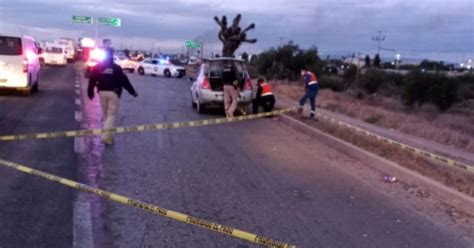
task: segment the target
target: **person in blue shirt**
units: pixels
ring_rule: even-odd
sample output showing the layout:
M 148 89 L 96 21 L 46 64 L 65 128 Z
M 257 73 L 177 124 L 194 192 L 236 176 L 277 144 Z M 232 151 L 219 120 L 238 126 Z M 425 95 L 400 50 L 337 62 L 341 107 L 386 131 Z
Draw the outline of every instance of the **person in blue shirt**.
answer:
M 311 108 L 310 114 L 310 118 L 312 118 L 317 119 L 315 118 L 316 110 L 316 98 L 318 94 L 319 90 L 319 86 L 317 78 L 315 74 L 307 69 L 308 68 L 304 67 L 301 70 L 301 75 L 303 78 L 305 90 L 305 94 L 300 98 L 298 112 L 301 118 L 303 111 L 304 105 L 309 98 L 310 102 Z

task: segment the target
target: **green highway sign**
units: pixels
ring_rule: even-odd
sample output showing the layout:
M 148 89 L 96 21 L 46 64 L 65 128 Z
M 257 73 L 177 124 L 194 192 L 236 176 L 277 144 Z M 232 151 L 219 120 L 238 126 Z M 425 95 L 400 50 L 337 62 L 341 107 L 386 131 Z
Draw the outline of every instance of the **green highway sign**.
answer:
M 98 20 L 98 22 L 99 24 L 108 25 L 116 27 L 121 27 L 121 20 L 120 18 L 116 18 L 110 17 L 111 18 L 100 17 Z
M 201 46 L 202 45 L 198 42 L 190 40 L 186 41 L 185 44 L 186 48 L 200 48 Z
M 93 17 L 87 16 L 72 16 L 72 21 L 75 23 L 79 23 L 92 24 L 93 22 Z

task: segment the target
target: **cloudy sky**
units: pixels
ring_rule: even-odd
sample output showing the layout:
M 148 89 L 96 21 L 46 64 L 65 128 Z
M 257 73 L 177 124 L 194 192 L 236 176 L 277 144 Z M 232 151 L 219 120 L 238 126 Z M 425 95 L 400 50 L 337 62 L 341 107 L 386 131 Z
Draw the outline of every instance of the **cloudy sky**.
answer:
M 255 30 L 249 32 L 249 37 L 258 39 L 257 44 L 243 46 L 240 51 L 258 52 L 291 40 L 306 48 L 316 45 L 322 54 L 350 54 L 354 52 L 374 54 L 377 50 L 377 44 L 371 40 L 378 30 L 382 30 L 386 38 L 381 46 L 397 51 L 404 57 L 424 57 L 455 62 L 474 57 L 474 0 L 295 0 L 291 1 L 279 0 L 120 0 L 114 1 L 46 0 L 0 0 L 0 33 L 24 32 L 35 36 L 38 40 L 60 37 L 94 36 L 94 27 L 90 25 L 71 23 L 72 15 L 78 15 L 102 17 L 120 17 L 122 21 L 122 28 L 99 26 L 99 36 L 112 38 L 114 47 L 125 46 L 135 48 L 150 49 L 154 46 L 165 52 L 178 52 L 182 50 L 186 39 L 199 39 L 205 42 L 205 54 L 219 52 L 220 48 L 217 38 L 218 27 L 212 19 L 215 15 L 220 16 L 224 14 L 232 18 L 238 13 L 243 14 L 242 27 L 254 22 L 257 26 Z M 394 56 L 394 52 L 383 50 L 382 55 L 386 57 Z

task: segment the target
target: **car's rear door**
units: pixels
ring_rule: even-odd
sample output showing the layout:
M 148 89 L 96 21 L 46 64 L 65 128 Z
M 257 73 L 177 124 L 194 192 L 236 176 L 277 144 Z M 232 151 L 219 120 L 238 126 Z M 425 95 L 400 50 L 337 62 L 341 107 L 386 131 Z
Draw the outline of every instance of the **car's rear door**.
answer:
M 21 38 L 17 37 L 0 36 L 0 86 L 6 85 L 9 83 L 16 83 L 15 81 L 19 80 L 18 76 L 23 76 L 23 64 L 25 59 L 24 56 L 22 40 Z

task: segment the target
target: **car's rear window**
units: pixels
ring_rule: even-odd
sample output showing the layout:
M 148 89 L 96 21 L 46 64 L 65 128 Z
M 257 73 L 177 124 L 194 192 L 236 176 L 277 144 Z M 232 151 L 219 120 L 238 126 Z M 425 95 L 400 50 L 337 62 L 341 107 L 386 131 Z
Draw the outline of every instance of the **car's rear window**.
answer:
M 220 60 L 216 61 L 212 61 L 210 62 L 208 67 L 207 68 L 210 77 L 221 77 L 223 68 L 229 62 L 226 60 Z M 236 61 L 232 61 L 238 72 L 240 75 L 243 71 L 244 73 L 244 66 L 242 62 Z
M 0 36 L 0 55 L 22 55 L 22 43 L 21 38 L 13 37 Z
M 62 49 L 63 48 L 53 47 L 48 47 L 44 50 L 48 53 L 61 54 L 63 52 Z

